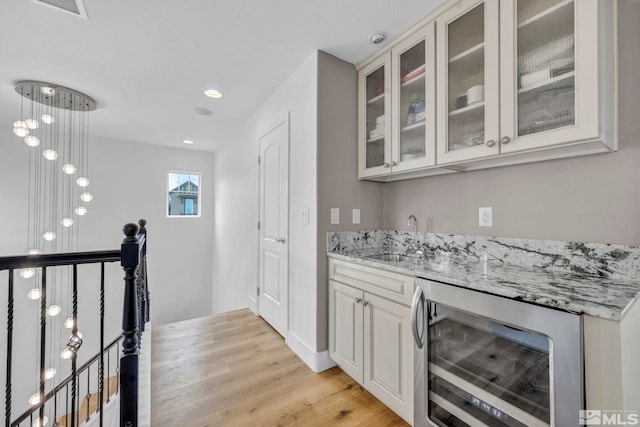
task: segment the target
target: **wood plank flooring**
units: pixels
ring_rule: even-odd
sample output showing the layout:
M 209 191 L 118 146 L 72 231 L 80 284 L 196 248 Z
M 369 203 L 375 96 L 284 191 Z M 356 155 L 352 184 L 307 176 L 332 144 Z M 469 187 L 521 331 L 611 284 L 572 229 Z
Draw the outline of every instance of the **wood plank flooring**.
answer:
M 318 374 L 314 373 L 286 346 L 282 337 L 260 318 L 255 316 L 250 310 L 244 309 L 219 315 L 154 327 L 152 338 L 151 426 L 325 426 L 332 425 L 355 426 L 408 426 L 404 421 L 337 367 Z

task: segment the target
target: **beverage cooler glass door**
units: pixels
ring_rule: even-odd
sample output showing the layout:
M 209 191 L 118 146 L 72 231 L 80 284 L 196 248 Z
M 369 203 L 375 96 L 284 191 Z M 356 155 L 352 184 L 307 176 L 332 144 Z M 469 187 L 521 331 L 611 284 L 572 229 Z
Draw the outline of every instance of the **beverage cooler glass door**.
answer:
M 582 377 L 582 328 L 580 316 L 435 282 L 417 279 L 413 313 L 414 338 L 416 342 L 417 385 L 414 417 L 416 426 L 490 426 L 523 427 L 578 425 L 579 410 L 584 408 Z

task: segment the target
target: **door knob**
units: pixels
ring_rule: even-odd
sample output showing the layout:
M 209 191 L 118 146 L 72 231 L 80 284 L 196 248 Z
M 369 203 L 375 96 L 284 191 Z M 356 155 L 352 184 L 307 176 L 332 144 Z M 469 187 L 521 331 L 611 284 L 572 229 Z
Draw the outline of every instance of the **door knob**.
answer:
M 390 166 L 390 164 L 385 162 L 384 165 L 383 163 L 384 168 L 389 168 Z
M 285 242 L 286 244 L 286 239 L 284 238 L 280 238 L 276 239 L 276 242 L 284 244 Z
M 508 136 L 503 136 L 501 140 L 501 144 L 505 144 L 505 145 L 511 142 L 511 138 Z
M 491 139 L 493 140 L 488 140 L 486 143 L 486 144 L 489 148 L 494 147 L 496 143 L 495 140 Z

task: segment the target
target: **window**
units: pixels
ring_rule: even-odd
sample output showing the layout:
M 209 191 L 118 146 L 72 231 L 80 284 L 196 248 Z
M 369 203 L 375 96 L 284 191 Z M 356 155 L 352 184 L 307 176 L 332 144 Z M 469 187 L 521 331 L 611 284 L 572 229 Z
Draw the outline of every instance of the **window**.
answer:
M 171 217 L 184 216 L 200 216 L 199 204 L 200 200 L 200 174 L 189 172 L 168 172 L 168 188 L 167 211 L 167 216 Z

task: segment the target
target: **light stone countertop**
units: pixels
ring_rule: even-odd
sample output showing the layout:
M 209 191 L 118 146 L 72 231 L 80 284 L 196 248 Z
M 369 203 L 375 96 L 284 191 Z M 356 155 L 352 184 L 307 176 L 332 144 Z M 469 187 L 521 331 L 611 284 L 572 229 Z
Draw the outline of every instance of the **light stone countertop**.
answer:
M 383 253 L 404 253 L 397 250 L 387 250 L 373 247 L 343 248 L 327 252 L 329 257 L 425 279 L 432 280 L 547 307 L 555 308 L 574 313 L 582 313 L 593 316 L 618 321 L 622 320 L 630 308 L 640 297 L 640 272 L 637 279 L 631 275 L 599 275 L 579 270 L 550 270 L 538 266 L 510 265 L 488 255 L 464 258 L 447 252 L 433 250 L 424 258 L 401 262 L 388 262 L 371 259 L 366 256 Z

